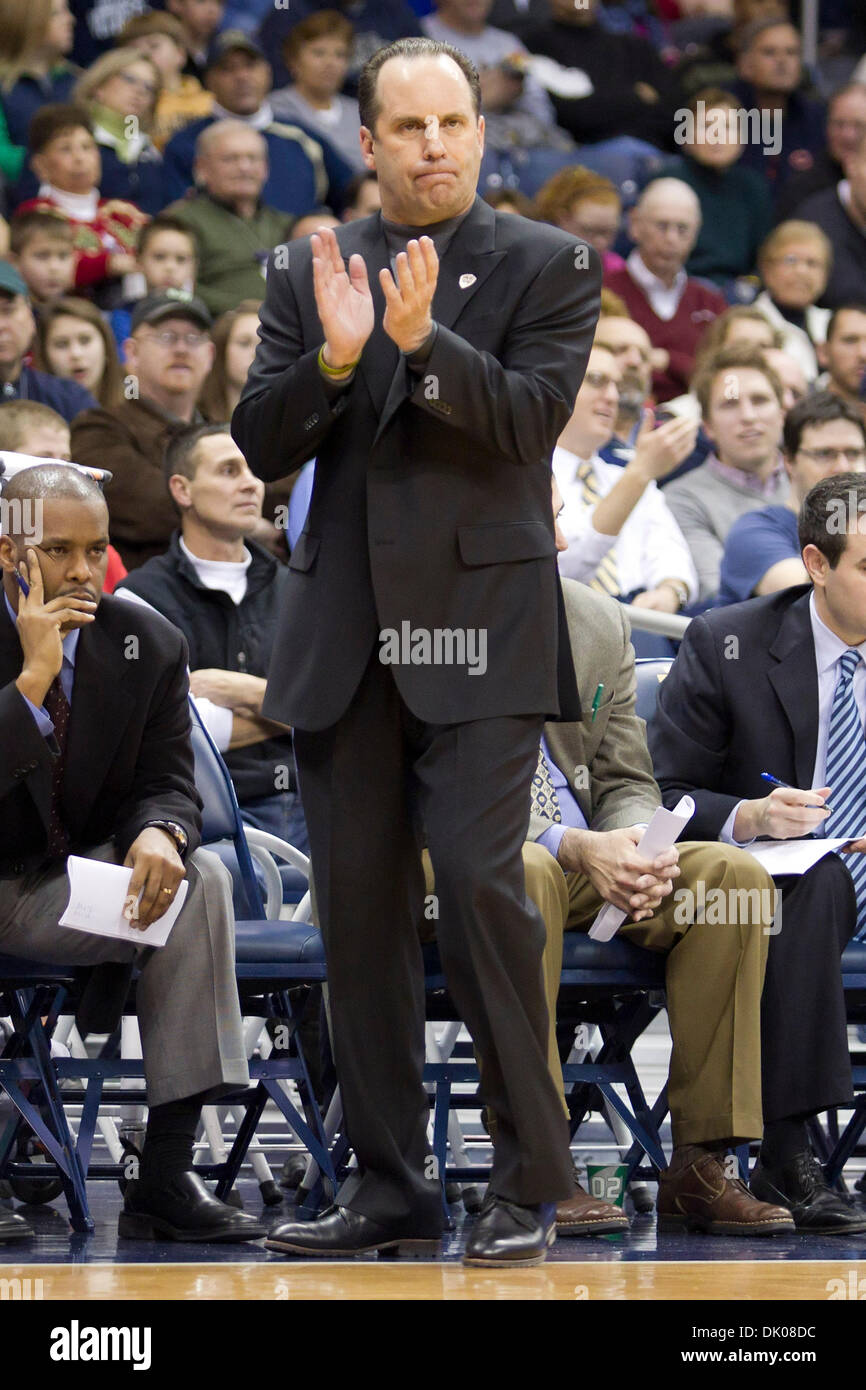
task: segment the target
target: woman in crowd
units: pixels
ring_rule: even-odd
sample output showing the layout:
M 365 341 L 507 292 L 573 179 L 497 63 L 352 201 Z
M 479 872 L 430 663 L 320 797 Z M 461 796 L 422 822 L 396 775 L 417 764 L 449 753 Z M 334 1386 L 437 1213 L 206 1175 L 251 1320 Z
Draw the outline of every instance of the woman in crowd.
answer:
M 624 261 L 612 248 L 619 232 L 622 213 L 622 203 L 615 185 L 608 179 L 580 165 L 574 165 L 557 172 L 544 185 L 535 197 L 535 215 L 539 220 L 549 222 L 585 240 L 600 253 L 605 272 L 624 267 Z
M 152 59 L 132 48 L 121 48 L 102 55 L 83 74 L 75 87 L 75 99 L 85 104 L 90 111 L 95 139 L 100 147 L 102 162 L 101 192 L 104 197 L 121 199 L 133 203 L 144 212 L 154 215 L 165 205 L 161 156 L 150 135 L 161 87 L 160 73 Z
M 30 118 L 43 104 L 68 100 L 79 72 L 66 58 L 73 45 L 74 21 L 66 0 L 3 0 L 0 28 L 0 171 L 11 188 L 26 171 L 27 135 Z M 36 188 L 22 191 L 20 198 Z
M 92 393 L 102 407 L 112 408 L 123 400 L 123 377 L 115 344 L 109 326 L 94 304 L 81 298 L 66 297 L 45 308 L 40 314 L 37 324 L 37 336 L 33 364 L 57 376 L 74 380 Z
M 815 223 L 797 220 L 780 223 L 769 235 L 758 253 L 758 267 L 764 287 L 752 306 L 760 309 L 772 326 L 782 330 L 784 350 L 797 359 L 809 381 L 814 381 L 819 371 L 814 345 L 825 340 L 830 311 L 815 304 L 825 290 L 832 263 L 832 246 L 826 235 Z
M 261 301 L 247 299 L 240 302 L 236 308 L 226 311 L 216 320 L 211 334 L 216 349 L 214 365 L 199 398 L 199 408 L 209 421 L 216 423 L 229 420 L 238 401 L 256 351 L 258 318 Z

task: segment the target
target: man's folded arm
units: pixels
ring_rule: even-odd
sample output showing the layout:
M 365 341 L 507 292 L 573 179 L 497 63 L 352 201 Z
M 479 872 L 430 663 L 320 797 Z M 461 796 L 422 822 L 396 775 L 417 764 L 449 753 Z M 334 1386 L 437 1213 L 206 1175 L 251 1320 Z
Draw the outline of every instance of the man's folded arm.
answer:
M 201 801 L 195 788 L 194 758 L 190 738 L 191 721 L 188 698 L 188 651 L 185 639 L 178 633 L 179 648 L 176 662 L 168 666 L 153 697 L 151 708 L 142 736 L 131 790 L 118 811 L 115 839 L 118 850 L 124 856 L 133 842 L 149 822 L 163 820 L 177 821 L 187 833 L 189 854 L 201 844 Z
M 29 703 L 13 681 L 0 690 L 0 800 L 26 782 L 30 776 L 45 768 L 51 769 L 59 750 L 53 738 L 53 724 L 46 735 L 35 718 Z
M 430 355 L 414 372 L 407 363 L 407 374 L 415 380 L 411 402 L 472 439 L 474 443 L 522 465 L 549 457 L 570 415 L 588 357 L 599 311 L 601 268 L 597 254 L 589 248 L 589 266 L 576 266 L 576 253 L 582 249 L 577 243 L 564 248 L 545 266 L 525 294 L 510 325 L 501 361 L 439 323 Z
M 697 807 L 687 832 L 690 839 L 716 840 L 741 797 L 714 790 L 722 775 L 733 730 L 725 714 L 719 656 L 709 624 L 701 615 L 692 620 L 681 643 L 677 659 L 659 689 L 656 714 L 649 727 L 649 744 L 656 776 L 665 806 L 672 809 L 683 795 L 691 795 Z

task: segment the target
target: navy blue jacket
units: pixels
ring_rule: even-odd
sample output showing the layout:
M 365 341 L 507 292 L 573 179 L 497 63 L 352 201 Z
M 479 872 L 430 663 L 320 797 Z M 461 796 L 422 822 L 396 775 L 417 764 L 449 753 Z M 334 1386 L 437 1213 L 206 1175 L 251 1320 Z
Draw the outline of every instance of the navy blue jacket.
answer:
M 16 382 L 7 382 L 0 386 L 0 402 L 21 399 L 39 402 L 53 408 L 69 423 L 82 411 L 97 407 L 98 403 L 88 390 L 71 380 L 26 366 L 22 369 Z
M 303 215 L 326 203 L 340 211 L 343 192 L 355 173 L 327 142 L 299 122 L 276 121 L 263 132 L 268 145 L 269 175 L 260 195 L 264 203 L 296 217 Z M 203 117 L 184 126 L 174 135 L 165 148 L 163 171 L 167 203 L 183 198 L 192 185 L 196 140 L 200 132 L 215 121 L 213 117 Z M 314 163 L 301 142 L 291 134 L 293 128 L 299 128 L 315 144 Z

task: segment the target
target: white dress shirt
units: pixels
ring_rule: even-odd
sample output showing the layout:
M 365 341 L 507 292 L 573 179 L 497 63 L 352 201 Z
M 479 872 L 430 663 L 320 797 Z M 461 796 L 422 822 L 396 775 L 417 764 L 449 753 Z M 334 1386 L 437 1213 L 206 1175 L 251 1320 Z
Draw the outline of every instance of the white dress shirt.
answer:
M 647 267 L 637 250 L 632 250 L 626 261 L 627 268 L 632 277 L 646 295 L 653 310 L 660 319 L 667 322 L 675 316 L 687 284 L 688 277 L 684 268 L 677 272 L 672 286 L 668 286 Z
M 628 594 L 637 589 L 653 589 L 664 579 L 678 578 L 688 587 L 690 600 L 698 596 L 698 580 L 690 550 L 680 528 L 655 482 L 650 482 L 616 536 L 601 533 L 594 528 L 592 520 L 594 510 L 584 502 L 583 483 L 576 474 L 582 459 L 559 445 L 554 451 L 552 466 L 564 503 L 559 519 L 560 528 L 570 547 L 558 557 L 561 574 L 581 582 L 590 583 L 606 554 L 614 549 L 622 594 Z M 623 470 L 616 465 L 608 464 L 596 454 L 590 461 L 599 492 L 605 497 L 622 477 Z
M 818 615 L 813 590 L 809 603 L 818 687 L 818 720 L 816 754 L 810 788 L 815 789 L 824 787 L 830 722 L 834 695 L 840 672 L 839 663 L 842 656 L 851 648 L 828 627 Z M 854 674 L 852 688 L 862 727 L 866 730 L 866 641 L 856 648 L 862 656 Z M 727 843 L 742 844 L 733 838 L 733 826 L 739 807 L 744 803 L 739 802 L 723 826 L 719 839 Z M 820 825 L 813 834 L 822 834 Z

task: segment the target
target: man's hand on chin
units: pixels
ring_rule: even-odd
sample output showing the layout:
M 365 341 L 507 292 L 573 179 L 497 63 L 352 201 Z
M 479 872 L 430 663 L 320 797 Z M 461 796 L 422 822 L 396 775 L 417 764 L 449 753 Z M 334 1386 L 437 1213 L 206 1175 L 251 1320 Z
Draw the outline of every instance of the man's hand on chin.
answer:
M 148 826 L 133 841 L 124 860 L 125 867 L 131 867 L 133 871 L 127 894 L 124 916 L 136 929 L 143 930 L 164 914 L 173 901 L 178 887 L 185 876 L 185 868 L 172 836 L 158 827 Z

